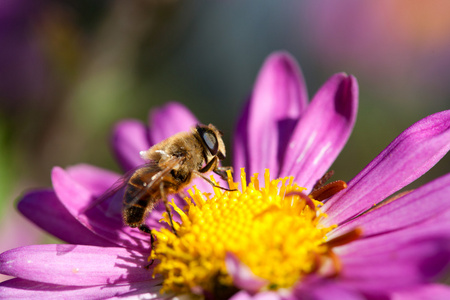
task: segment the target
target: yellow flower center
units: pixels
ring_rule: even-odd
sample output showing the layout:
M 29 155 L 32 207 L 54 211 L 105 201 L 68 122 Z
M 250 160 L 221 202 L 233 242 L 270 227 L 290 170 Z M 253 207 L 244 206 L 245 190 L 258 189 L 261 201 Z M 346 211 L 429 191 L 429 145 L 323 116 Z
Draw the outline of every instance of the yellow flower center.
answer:
M 292 177 L 271 180 L 267 169 L 264 176 L 264 187 L 260 187 L 258 173 L 254 175 L 247 187 L 245 172 L 241 169 L 241 187 L 233 181 L 228 173 L 230 188 L 237 191 L 224 191 L 214 187 L 214 194 L 201 193 L 195 186 L 189 192 L 192 199 L 187 198 L 188 206 L 182 210 L 172 202 L 172 206 L 181 217 L 181 224 L 174 223 L 176 234 L 164 228 L 159 231 L 152 231 L 156 238 L 153 249 L 149 258 L 160 262 L 154 269 L 154 274 L 162 274 L 164 279 L 162 292 L 190 293 L 194 291 L 213 292 L 219 287 L 233 287 L 233 280 L 227 271 L 225 260 L 227 253 L 233 253 L 238 260 L 250 269 L 254 275 L 269 282 L 263 289 L 272 290 L 291 287 L 305 275 L 317 270 L 320 256 L 328 254 L 329 248 L 326 243 L 326 234 L 336 226 L 324 227 L 319 224 L 320 219 L 326 217 L 318 208 L 320 201 L 311 200 L 316 209 L 312 209 L 298 194 L 305 189 L 295 184 Z M 170 222 L 166 213 L 165 221 Z

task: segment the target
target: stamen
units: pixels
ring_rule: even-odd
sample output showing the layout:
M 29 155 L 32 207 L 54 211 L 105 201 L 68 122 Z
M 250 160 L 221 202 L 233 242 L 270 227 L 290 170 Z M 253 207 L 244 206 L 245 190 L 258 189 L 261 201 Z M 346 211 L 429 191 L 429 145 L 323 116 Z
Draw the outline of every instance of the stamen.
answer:
M 335 277 L 341 272 L 342 268 L 342 264 L 339 259 L 337 255 L 331 250 L 327 253 L 327 255 L 331 260 L 333 267 L 334 267 L 333 274 L 328 275 L 328 277 Z
M 334 171 L 332 170 L 330 170 L 324 174 L 321 179 L 318 180 L 315 185 L 314 184 L 313 191 L 314 191 L 320 188 L 334 175 Z
M 311 192 L 310 196 L 314 199 L 321 202 L 329 198 L 345 188 L 347 188 L 347 184 L 343 181 L 342 180 L 338 180 L 325 185 Z
M 363 232 L 361 228 L 357 227 L 352 230 L 348 232 L 334 238 L 324 243 L 328 248 L 332 248 L 344 245 L 354 241 L 358 239 L 362 236 Z
M 400 198 L 411 192 L 413 190 L 408 190 L 410 191 L 405 191 L 393 196 L 378 203 L 373 206 L 369 209 L 365 211 L 362 213 L 360 214 L 362 215 L 377 209 L 383 206 Z
M 363 232 L 361 228 L 357 227 L 350 231 L 328 241 L 323 244 L 328 248 L 326 255 L 324 256 L 328 256 L 331 260 L 333 268 L 333 272 L 326 277 L 334 277 L 338 276 L 342 269 L 342 264 L 340 261 L 338 256 L 333 252 L 333 248 L 347 244 L 353 242 L 361 237 Z
M 298 196 L 305 202 L 305 206 L 306 205 L 314 212 L 316 211 L 316 207 L 311 198 L 309 197 L 305 194 L 301 192 L 288 192 L 285 197 Z
M 327 216 L 319 208 L 321 204 L 311 195 L 306 195 L 303 188 L 296 184 L 293 177 L 270 179 L 270 174 L 267 169 L 264 174 L 264 187 L 260 188 L 257 174 L 252 176 L 247 186 L 245 170 L 241 169 L 240 184 L 233 182 L 231 171 L 227 173 L 230 190 L 225 190 L 214 187 L 213 194 L 203 193 L 195 187 L 188 191 L 191 198 L 186 198 L 187 207 L 182 210 L 175 205 L 173 201 L 169 203 L 182 221 L 173 223 L 178 235 L 167 229 L 151 230 L 156 238 L 149 259 L 159 261 L 152 271 L 164 278 L 161 293 L 168 292 L 179 294 L 195 294 L 212 295 L 208 298 L 219 298 L 219 291 L 234 291 L 233 279 L 229 273 L 225 262 L 227 253 L 231 253 L 257 277 L 268 282 L 263 290 L 274 290 L 292 287 L 310 273 L 321 272 L 322 263 L 331 259 L 336 272 L 340 272 L 340 263 L 338 257 L 332 252 L 332 248 L 353 241 L 361 235 L 359 229 L 327 241 L 327 235 L 336 225 L 325 227 L 319 223 Z M 346 187 L 345 182 L 336 182 L 319 188 L 314 195 L 320 199 Z M 169 224 L 170 220 L 166 212 L 163 220 Z

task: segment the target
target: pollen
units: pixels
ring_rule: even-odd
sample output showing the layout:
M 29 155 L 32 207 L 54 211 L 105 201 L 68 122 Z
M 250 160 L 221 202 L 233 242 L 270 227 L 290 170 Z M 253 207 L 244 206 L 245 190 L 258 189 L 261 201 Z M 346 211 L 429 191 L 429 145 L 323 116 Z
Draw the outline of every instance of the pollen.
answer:
M 255 277 L 264 279 L 267 284 L 261 290 L 274 290 L 291 287 L 305 276 L 318 270 L 321 259 L 329 254 L 331 246 L 327 244 L 326 234 L 336 226 L 327 227 L 321 226 L 320 220 L 327 216 L 319 210 L 321 203 L 309 197 L 310 201 L 305 201 L 304 189 L 296 184 L 293 177 L 289 177 L 271 180 L 269 170 L 265 172 L 263 185 L 259 181 L 256 173 L 247 185 L 245 171 L 241 169 L 240 184 L 233 181 L 230 172 L 228 176 L 228 183 L 232 191 L 224 191 L 216 187 L 213 194 L 203 193 L 194 186 L 189 192 L 190 197 L 186 198 L 188 205 L 182 209 L 171 202 L 172 208 L 181 216 L 181 222 L 173 224 L 177 234 L 164 228 L 159 231 L 152 231 L 156 238 L 149 260 L 155 260 L 154 274 L 162 274 L 164 280 L 161 292 L 214 294 L 216 291 L 234 287 L 233 278 L 227 271 L 225 259 L 228 253 L 232 253 L 241 263 L 249 268 Z M 166 213 L 163 221 L 170 222 Z

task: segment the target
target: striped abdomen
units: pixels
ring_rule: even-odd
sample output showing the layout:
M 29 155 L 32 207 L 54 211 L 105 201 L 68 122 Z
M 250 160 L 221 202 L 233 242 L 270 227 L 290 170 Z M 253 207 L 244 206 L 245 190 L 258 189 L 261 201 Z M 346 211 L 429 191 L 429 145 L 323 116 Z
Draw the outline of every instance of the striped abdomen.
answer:
M 147 183 L 153 174 L 148 173 L 146 174 L 141 174 L 138 170 L 130 179 L 127 185 L 124 196 L 123 201 L 124 208 L 123 213 L 124 222 L 131 227 L 137 227 L 144 223 L 145 218 L 149 211 L 151 211 L 156 202 L 160 199 L 159 184 L 154 184 L 151 188 L 147 189 Z

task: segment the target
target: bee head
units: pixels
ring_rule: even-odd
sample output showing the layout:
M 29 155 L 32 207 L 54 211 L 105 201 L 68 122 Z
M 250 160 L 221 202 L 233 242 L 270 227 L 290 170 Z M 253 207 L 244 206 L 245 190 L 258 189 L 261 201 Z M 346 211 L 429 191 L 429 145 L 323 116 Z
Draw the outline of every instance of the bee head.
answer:
M 204 146 L 212 156 L 217 156 L 220 160 L 224 159 L 226 154 L 225 151 L 225 147 L 224 143 L 222 139 L 222 134 L 215 126 L 211 124 L 207 125 L 198 124 L 195 129 L 199 136 L 201 141 Z

